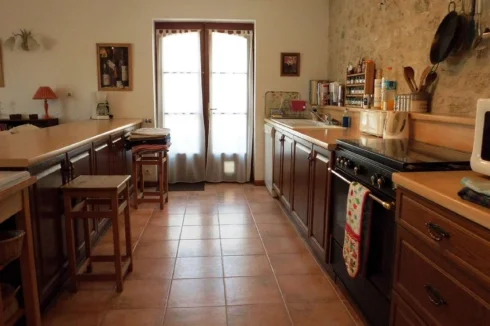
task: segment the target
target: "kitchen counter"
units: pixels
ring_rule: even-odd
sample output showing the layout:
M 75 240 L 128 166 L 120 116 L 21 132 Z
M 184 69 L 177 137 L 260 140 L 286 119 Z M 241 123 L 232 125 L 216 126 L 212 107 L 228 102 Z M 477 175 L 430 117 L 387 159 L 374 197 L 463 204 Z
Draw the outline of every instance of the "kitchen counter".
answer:
M 102 137 L 125 129 L 139 124 L 143 121 L 139 119 L 114 119 L 112 120 L 90 120 L 63 124 L 43 129 L 26 131 L 13 135 L 4 138 L 4 142 L 0 137 L 0 168 L 25 168 L 55 156 L 60 153 L 66 152 L 74 148 L 78 147 Z
M 480 174 L 470 171 L 457 171 L 453 172 L 427 172 L 405 173 L 397 173 L 393 174 L 393 181 L 398 185 L 419 195 L 468 219 L 490 230 L 490 209 L 477 205 L 462 199 L 456 194 L 464 187 L 460 182 L 463 177 L 473 177 L 488 180 L 488 178 Z
M 358 128 L 349 128 L 341 129 L 337 128 L 333 129 L 306 129 L 308 128 L 295 130 L 286 127 L 271 120 L 266 118 L 265 123 L 272 125 L 276 128 L 287 132 L 328 150 L 336 150 L 336 144 L 338 139 L 348 139 L 371 138 L 375 138 L 377 137 L 361 134 Z

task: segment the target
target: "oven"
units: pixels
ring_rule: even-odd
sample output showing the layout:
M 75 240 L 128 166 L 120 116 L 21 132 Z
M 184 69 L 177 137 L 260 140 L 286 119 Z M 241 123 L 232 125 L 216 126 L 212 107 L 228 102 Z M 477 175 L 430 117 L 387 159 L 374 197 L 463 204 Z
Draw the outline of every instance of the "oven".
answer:
M 394 171 L 380 164 L 348 151 L 340 149 L 336 152 L 337 160 L 334 168 L 330 170 L 331 186 L 331 208 L 332 224 L 330 240 L 330 260 L 335 274 L 336 280 L 342 283 L 372 325 L 388 325 L 389 320 L 394 254 L 395 222 L 395 192 L 391 183 L 391 175 Z M 342 251 L 344 240 L 346 217 L 347 196 L 350 183 L 355 181 L 359 182 L 371 190 L 370 203 L 372 207 L 371 230 L 367 264 L 364 272 L 354 279 L 349 276 L 345 267 Z

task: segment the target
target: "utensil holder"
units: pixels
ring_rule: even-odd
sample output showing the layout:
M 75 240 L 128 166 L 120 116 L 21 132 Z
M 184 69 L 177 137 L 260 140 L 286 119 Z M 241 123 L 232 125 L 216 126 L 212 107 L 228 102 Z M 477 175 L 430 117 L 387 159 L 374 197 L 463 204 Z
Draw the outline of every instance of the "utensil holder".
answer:
M 425 92 L 420 92 L 416 93 L 412 93 L 411 96 L 411 103 L 409 112 L 420 113 L 427 113 L 429 108 L 429 94 Z

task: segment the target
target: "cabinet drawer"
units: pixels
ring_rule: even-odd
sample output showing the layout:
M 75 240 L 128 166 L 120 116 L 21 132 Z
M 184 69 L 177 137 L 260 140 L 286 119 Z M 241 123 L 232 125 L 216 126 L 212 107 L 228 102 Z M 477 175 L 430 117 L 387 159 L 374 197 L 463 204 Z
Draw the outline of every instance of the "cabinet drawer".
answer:
M 453 325 L 483 325 L 490 320 L 490 305 L 468 289 L 434 262 L 426 254 L 430 255 L 431 250 L 407 231 L 398 226 L 397 256 L 394 279 L 394 288 L 428 324 Z
M 407 304 L 397 293 L 393 293 L 391 305 L 391 309 L 390 326 L 423 326 L 428 325 L 421 320 L 421 319 Z
M 490 241 L 486 236 L 484 239 L 484 232 L 490 234 L 489 230 L 484 230 L 478 226 L 474 225 L 469 221 L 462 221 L 463 218 L 451 212 L 447 212 L 441 208 L 433 204 L 414 198 L 408 197 L 403 193 L 399 193 L 398 200 L 399 204 L 398 209 L 398 223 L 424 241 L 439 252 L 454 264 L 485 282 L 490 289 L 490 254 Z M 457 224 L 466 223 L 462 226 Z

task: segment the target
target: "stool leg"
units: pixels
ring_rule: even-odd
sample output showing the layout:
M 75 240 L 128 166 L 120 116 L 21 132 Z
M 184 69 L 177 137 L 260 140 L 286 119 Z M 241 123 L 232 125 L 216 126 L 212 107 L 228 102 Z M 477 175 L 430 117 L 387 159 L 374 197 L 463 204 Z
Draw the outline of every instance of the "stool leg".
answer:
M 169 193 L 168 180 L 168 156 L 166 151 L 165 153 L 164 171 L 164 180 L 165 194 L 166 194 L 165 198 L 165 202 L 168 203 L 169 198 L 168 193 Z
M 163 183 L 164 183 L 163 173 L 163 161 L 162 152 L 158 152 L 158 165 L 157 172 L 159 184 L 159 191 L 160 209 L 163 210 L 164 208 L 164 191 L 165 191 Z
M 139 168 L 140 180 L 141 178 L 140 182 L 142 198 L 146 197 L 145 196 L 145 191 L 144 182 L 145 184 L 144 177 L 143 164 L 139 164 Z
M 70 288 L 72 292 L 77 292 L 78 288 L 76 277 L 77 273 L 76 256 L 75 248 L 74 229 L 74 225 L 71 212 L 72 206 L 71 201 L 71 197 L 65 194 L 64 199 L 65 210 L 66 232 L 66 238 L 67 250 L 69 266 L 69 270 L 71 283 Z
M 83 223 L 84 231 L 85 247 L 85 251 L 86 259 L 89 259 L 91 256 L 91 239 L 90 235 L 89 220 L 84 218 Z M 92 264 L 90 261 L 90 263 L 87 267 L 87 273 L 91 273 L 92 271 Z M 87 209 L 88 211 L 88 206 Z
M 122 292 L 123 290 L 122 268 L 121 261 L 120 245 L 118 215 L 118 202 L 117 193 L 112 196 L 111 201 L 111 211 L 113 235 L 114 251 L 115 272 L 116 278 L 116 288 L 117 292 Z
M 129 182 L 128 182 L 126 187 L 125 194 L 125 199 L 127 200 L 127 204 L 125 210 L 124 209 L 125 227 L 126 249 L 126 255 L 130 261 L 128 269 L 129 273 L 133 271 L 133 266 L 132 247 L 131 226 L 130 216 L 129 203 Z
M 134 190 L 133 188 L 134 194 L 134 205 L 135 209 L 138 209 L 138 178 L 139 180 L 138 171 L 138 166 L 136 156 L 136 154 L 133 154 L 133 180 Z

